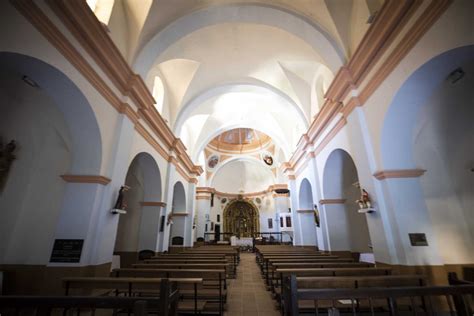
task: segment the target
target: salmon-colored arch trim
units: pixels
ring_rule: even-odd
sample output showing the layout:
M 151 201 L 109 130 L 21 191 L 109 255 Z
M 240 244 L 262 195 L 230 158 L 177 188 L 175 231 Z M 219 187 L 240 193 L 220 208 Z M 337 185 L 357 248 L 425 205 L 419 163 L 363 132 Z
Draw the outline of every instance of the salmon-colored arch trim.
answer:
M 426 171 L 427 170 L 419 169 L 401 169 L 399 170 L 385 170 L 379 171 L 373 174 L 373 175 L 376 179 L 381 180 L 389 178 L 414 178 L 422 176 Z
M 97 184 L 106 185 L 112 181 L 108 178 L 103 176 L 97 175 L 61 175 L 61 178 L 65 181 L 71 183 L 86 183 Z
M 320 202 L 320 204 L 324 205 L 325 204 L 344 204 L 346 201 L 346 199 L 321 199 Z

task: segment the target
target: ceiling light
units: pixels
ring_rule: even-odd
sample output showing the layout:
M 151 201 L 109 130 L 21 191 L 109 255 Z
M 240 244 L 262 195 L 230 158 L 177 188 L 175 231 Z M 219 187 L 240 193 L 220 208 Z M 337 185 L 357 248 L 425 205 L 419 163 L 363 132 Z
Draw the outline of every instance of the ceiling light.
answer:
M 39 88 L 39 85 L 32 79 L 26 75 L 23 75 L 22 80 L 27 84 L 32 87 L 37 88 Z

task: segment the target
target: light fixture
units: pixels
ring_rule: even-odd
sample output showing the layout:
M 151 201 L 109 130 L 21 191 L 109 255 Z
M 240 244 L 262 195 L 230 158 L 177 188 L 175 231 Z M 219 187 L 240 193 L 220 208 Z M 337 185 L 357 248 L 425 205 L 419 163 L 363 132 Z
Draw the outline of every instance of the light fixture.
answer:
M 451 72 L 447 77 L 446 79 L 452 84 L 454 84 L 463 78 L 465 74 L 464 70 L 460 67 Z
M 34 88 L 39 88 L 39 85 L 32 79 L 26 75 L 23 75 L 22 78 L 23 81 L 30 86 Z

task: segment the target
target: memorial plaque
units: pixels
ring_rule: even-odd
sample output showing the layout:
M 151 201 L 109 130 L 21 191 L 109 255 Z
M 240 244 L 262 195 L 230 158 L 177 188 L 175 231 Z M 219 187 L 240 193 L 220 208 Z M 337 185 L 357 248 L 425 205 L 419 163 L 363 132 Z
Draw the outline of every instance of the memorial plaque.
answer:
M 410 241 L 412 246 L 428 246 L 427 237 L 426 239 L 426 234 L 422 233 L 409 233 L 409 235 Z
M 52 254 L 50 260 L 50 262 L 72 263 L 76 263 L 80 262 L 81 255 L 84 241 L 83 239 L 56 239 L 53 248 Z

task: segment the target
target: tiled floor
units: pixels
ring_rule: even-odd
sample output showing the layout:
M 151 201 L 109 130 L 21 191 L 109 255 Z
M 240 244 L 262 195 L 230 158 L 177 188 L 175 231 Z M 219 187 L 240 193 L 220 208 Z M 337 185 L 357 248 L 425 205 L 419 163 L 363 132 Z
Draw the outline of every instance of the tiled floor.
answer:
M 241 261 L 238 267 L 237 279 L 230 280 L 228 290 L 228 299 L 227 310 L 224 316 L 279 316 L 280 314 L 276 308 L 275 301 L 272 300 L 270 292 L 266 291 L 263 278 L 261 276 L 260 271 L 255 260 L 255 254 L 249 253 L 240 253 Z

